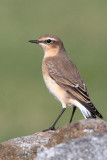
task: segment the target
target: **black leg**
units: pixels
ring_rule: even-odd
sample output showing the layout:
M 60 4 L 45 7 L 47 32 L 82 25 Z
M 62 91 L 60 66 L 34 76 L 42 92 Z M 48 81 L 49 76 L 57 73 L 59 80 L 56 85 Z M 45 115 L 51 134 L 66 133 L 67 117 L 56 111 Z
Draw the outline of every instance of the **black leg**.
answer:
M 55 126 L 58 121 L 66 109 L 67 108 L 63 108 L 61 112 L 52 126 L 47 129 L 43 130 L 43 132 L 50 130 L 55 130 Z
M 76 111 L 76 107 L 74 105 L 73 108 L 72 114 L 70 120 L 69 124 L 70 122 L 71 124 L 75 111 Z

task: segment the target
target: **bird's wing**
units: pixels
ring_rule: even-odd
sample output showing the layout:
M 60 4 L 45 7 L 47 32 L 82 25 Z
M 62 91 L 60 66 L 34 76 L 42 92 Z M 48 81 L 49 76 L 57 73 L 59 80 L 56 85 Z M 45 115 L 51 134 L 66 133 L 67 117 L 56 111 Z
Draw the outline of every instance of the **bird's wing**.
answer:
M 83 82 L 78 71 L 76 67 L 75 69 L 75 73 L 78 75 L 74 75 L 78 78 L 78 80 L 73 78 L 75 78 L 74 76 L 72 79 L 72 72 L 71 73 L 71 77 L 69 72 L 68 76 L 66 76 L 66 73 L 67 71 L 63 66 L 61 70 L 60 66 L 61 68 L 61 63 L 58 68 L 58 64 L 57 66 L 57 70 L 55 66 L 56 65 L 54 65 L 50 62 L 48 61 L 46 64 L 48 72 L 51 78 L 61 87 L 65 90 L 66 90 L 67 93 L 76 99 L 82 104 L 83 104 L 85 108 L 86 106 L 86 110 L 87 108 L 91 113 L 93 118 L 96 118 L 96 115 L 100 117 L 101 119 L 102 117 L 102 116 L 97 110 L 91 101 L 87 92 L 87 90 L 84 83 Z M 72 63 L 71 61 L 70 63 Z M 72 70 L 72 68 L 70 69 Z M 73 81 L 74 80 L 76 81 Z M 82 84 L 83 83 L 83 86 Z
M 75 82 L 71 80 L 73 79 L 69 79 L 69 76 L 65 77 L 65 74 L 60 72 L 60 70 L 56 70 L 56 66 L 55 68 L 52 63 L 48 62 L 49 63 L 46 63 L 48 71 L 49 74 L 52 79 L 56 81 L 55 82 L 63 88 L 69 93 L 76 97 L 82 101 L 88 103 L 90 103 L 90 99 L 86 89 L 85 84 L 82 85 L 85 87 L 82 87 L 78 84 L 80 83 L 75 83 Z M 63 71 L 64 73 L 64 70 Z

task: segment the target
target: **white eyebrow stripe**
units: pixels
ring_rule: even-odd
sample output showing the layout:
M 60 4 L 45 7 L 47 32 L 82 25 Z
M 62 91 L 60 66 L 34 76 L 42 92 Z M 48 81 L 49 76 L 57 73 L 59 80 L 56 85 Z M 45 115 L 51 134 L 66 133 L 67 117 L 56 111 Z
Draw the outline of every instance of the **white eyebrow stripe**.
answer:
M 45 40 L 46 40 L 50 39 L 55 41 L 56 39 L 49 37 L 45 38 Z

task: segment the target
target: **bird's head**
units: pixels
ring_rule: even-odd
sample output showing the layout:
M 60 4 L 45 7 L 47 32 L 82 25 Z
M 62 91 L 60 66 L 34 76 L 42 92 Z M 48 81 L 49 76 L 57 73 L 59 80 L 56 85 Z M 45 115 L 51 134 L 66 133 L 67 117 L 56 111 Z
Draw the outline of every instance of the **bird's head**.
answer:
M 58 54 L 58 53 L 60 49 L 64 49 L 63 44 L 63 43 L 57 36 L 49 35 L 44 35 L 46 36 L 42 36 L 36 40 L 31 40 L 28 42 L 39 44 L 43 49 L 45 53 L 45 56 L 53 56 L 57 54 Z

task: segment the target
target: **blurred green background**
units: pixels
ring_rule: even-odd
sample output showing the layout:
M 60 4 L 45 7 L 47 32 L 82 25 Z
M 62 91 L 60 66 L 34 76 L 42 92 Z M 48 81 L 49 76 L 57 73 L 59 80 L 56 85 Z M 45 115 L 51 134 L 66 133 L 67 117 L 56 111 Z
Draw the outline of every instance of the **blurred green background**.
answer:
M 38 131 L 48 128 L 54 121 L 61 110 L 61 104 L 55 100 L 51 94 L 49 94 L 42 77 L 41 65 L 43 56 L 43 52 L 41 48 L 34 44 L 28 43 L 28 40 L 35 39 L 44 34 L 53 34 L 59 36 L 63 40 L 65 48 L 69 55 L 76 64 L 87 86 L 91 99 L 99 111 L 103 115 L 105 120 L 107 120 L 106 98 L 107 88 L 107 1 L 105 0 L 67 0 L 57 0 L 51 1 L 47 0 L 43 1 L 37 0 L 8 0 L 0 0 L 0 142 L 5 141 L 11 138 L 21 136 L 32 134 Z M 68 123 L 72 110 L 69 106 L 68 108 L 56 126 L 62 126 Z M 84 118 L 78 109 L 73 120 L 77 121 Z

